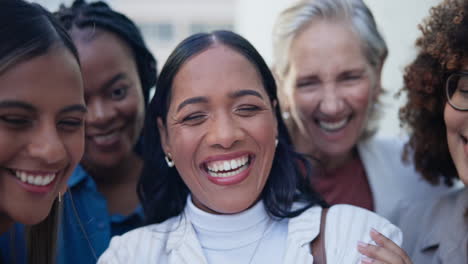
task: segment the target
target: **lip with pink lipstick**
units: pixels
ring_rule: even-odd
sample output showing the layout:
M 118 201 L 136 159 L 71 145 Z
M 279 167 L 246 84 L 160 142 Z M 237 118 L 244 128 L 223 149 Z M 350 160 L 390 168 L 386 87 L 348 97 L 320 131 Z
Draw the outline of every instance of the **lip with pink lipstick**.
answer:
M 30 192 L 37 193 L 45 193 L 50 192 L 53 188 L 58 177 L 58 171 L 38 171 L 24 170 L 5 168 L 17 181 L 23 188 Z
M 205 173 L 208 179 L 215 184 L 220 185 L 231 185 L 236 184 L 241 182 L 248 177 L 252 164 L 254 163 L 255 157 L 252 153 L 243 152 L 241 153 L 236 153 L 223 155 L 213 156 L 209 158 L 202 163 L 200 167 Z

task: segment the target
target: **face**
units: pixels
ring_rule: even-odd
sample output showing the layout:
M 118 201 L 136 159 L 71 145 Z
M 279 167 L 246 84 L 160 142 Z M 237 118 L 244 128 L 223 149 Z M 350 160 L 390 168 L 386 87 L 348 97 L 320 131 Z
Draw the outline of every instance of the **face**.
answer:
M 453 108 L 450 104 L 446 103 L 444 110 L 444 119 L 446 127 L 447 138 L 448 146 L 451 157 L 454 162 L 458 175 L 465 185 L 468 185 L 468 112 L 464 111 L 460 111 Z M 468 64 L 466 64 L 464 68 L 465 71 L 468 70 Z
M 359 39 L 346 25 L 324 22 L 317 22 L 310 25 L 293 40 L 290 51 L 290 70 L 287 77 L 290 97 L 293 102 L 293 114 L 299 122 L 303 125 L 309 147 L 309 149 L 300 151 L 311 152 L 321 158 L 336 159 L 349 155 L 366 126 L 369 109 L 377 94 L 377 89 L 373 84 L 378 82 L 378 78 L 370 78 L 375 74 L 363 54 Z
M 226 214 L 240 212 L 250 207 L 258 199 L 270 172 L 275 151 L 275 141 L 277 134 L 277 123 L 271 103 L 256 69 L 245 57 L 225 46 L 217 45 L 193 57 L 181 67 L 173 82 L 171 99 L 166 126 L 158 120 L 164 150 L 171 155 L 177 170 L 190 190 L 195 205 L 206 211 Z
M 78 63 L 71 53 L 63 48 L 52 47 L 51 51 L 46 54 L 15 65 L 0 75 L 0 215 L 3 220 L 8 220 L 30 225 L 42 221 L 48 214 L 60 190 L 62 194 L 66 189 L 67 180 L 83 155 L 84 147 L 84 121 L 86 108 L 84 103 L 82 79 Z
M 127 44 L 115 35 L 105 31 L 99 31 L 91 32 L 87 29 L 84 30 L 74 30 L 71 34 L 78 49 L 82 67 L 86 101 L 88 109 L 88 113 L 86 117 L 86 146 L 82 164 L 87 168 L 91 169 L 95 168 L 104 169 L 116 167 L 128 158 L 133 153 L 133 149 L 140 135 L 144 119 L 144 100 L 140 81 L 135 60 L 131 51 Z

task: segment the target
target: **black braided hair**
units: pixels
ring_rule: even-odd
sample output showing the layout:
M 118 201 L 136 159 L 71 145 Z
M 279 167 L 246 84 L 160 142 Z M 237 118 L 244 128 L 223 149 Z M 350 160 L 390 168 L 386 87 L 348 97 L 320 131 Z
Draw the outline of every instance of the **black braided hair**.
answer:
M 144 41 L 141 33 L 137 26 L 126 16 L 112 9 L 105 3 L 100 1 L 91 3 L 88 3 L 84 0 L 75 0 L 70 8 L 61 4 L 60 10 L 54 13 L 54 14 L 61 22 L 64 27 L 69 31 L 73 28 L 83 29 L 89 27 L 96 27 L 114 33 L 128 43 L 132 50 L 135 57 L 136 62 L 145 100 L 145 106 L 149 101 L 150 89 L 155 86 L 157 79 L 157 62 L 147 47 Z

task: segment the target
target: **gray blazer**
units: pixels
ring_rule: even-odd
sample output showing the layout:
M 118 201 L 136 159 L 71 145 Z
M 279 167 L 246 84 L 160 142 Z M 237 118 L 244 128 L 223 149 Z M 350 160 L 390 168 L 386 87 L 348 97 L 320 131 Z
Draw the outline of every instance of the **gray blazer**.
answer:
M 403 247 L 408 253 L 412 259 L 414 264 L 468 264 L 468 186 L 442 197 L 431 202 L 422 203 L 405 206 L 400 212 L 395 224 L 401 228 L 403 232 Z

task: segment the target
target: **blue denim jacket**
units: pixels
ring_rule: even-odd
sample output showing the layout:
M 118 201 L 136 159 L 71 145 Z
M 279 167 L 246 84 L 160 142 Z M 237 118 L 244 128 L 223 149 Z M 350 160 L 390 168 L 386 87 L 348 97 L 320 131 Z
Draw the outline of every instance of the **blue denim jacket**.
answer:
M 59 232 L 57 256 L 58 256 L 58 264 L 81 264 L 96 263 L 96 257 L 99 257 L 109 245 L 111 237 L 115 235 L 120 235 L 130 230 L 142 226 L 144 219 L 142 207 L 139 207 L 131 214 L 127 216 L 119 215 L 109 215 L 106 201 L 104 197 L 98 192 L 97 187 L 92 177 L 79 165 L 73 173 L 68 182 L 68 191 L 63 197 L 63 213 Z M 13 233 L 9 232 L 0 236 L 0 263 L 9 263 L 22 264 L 26 263 L 26 250 L 24 232 L 24 226 L 20 224 L 16 224 L 13 229 Z
M 59 235 L 58 252 L 58 264 L 76 264 L 96 263 L 95 257 L 99 257 L 109 245 L 112 236 L 122 234 L 130 230 L 142 226 L 144 219 L 142 207 L 139 207 L 131 214 L 127 216 L 119 215 L 109 215 L 106 201 L 104 197 L 98 192 L 96 184 L 92 177 L 79 165 L 75 170 L 68 183 L 69 189 L 63 198 L 63 213 Z

